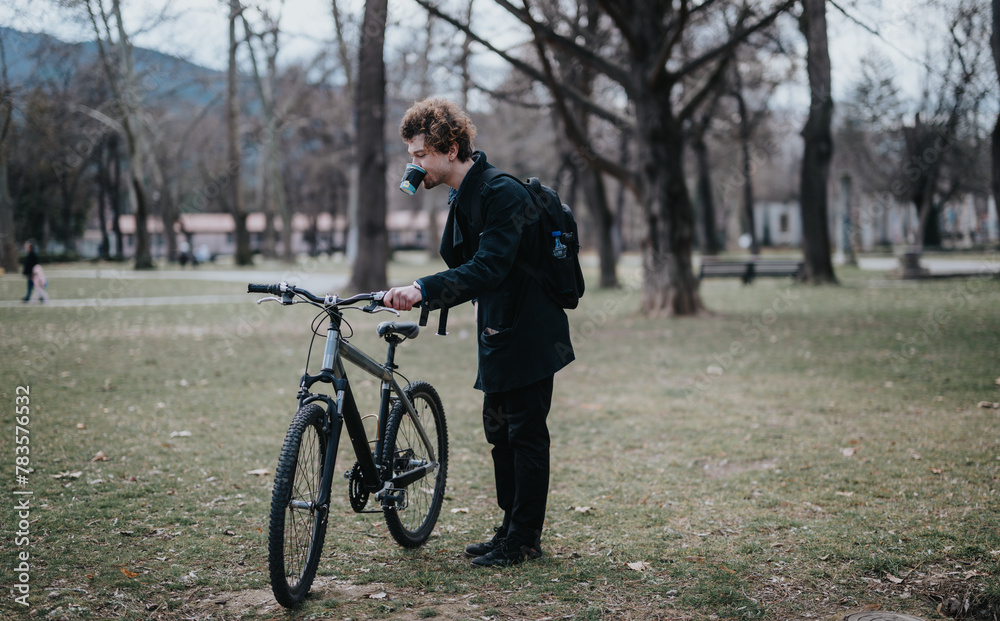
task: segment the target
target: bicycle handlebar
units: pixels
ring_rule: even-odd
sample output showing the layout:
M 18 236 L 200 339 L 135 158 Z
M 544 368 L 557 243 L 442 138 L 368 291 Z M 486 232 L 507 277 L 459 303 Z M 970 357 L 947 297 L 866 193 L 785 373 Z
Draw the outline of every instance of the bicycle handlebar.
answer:
M 358 294 L 348 298 L 340 299 L 335 294 L 322 297 L 313 294 L 307 290 L 292 286 L 285 282 L 273 284 L 248 284 L 247 293 L 260 293 L 278 296 L 282 296 L 282 303 L 291 303 L 291 298 L 297 295 L 326 308 L 350 305 L 368 300 L 374 306 L 384 306 L 383 301 L 385 291 Z M 437 334 L 443 336 L 447 334 L 446 328 L 448 308 L 442 308 L 440 314 Z M 413 307 L 421 307 L 419 326 L 426 326 L 429 312 L 429 307 L 418 302 Z

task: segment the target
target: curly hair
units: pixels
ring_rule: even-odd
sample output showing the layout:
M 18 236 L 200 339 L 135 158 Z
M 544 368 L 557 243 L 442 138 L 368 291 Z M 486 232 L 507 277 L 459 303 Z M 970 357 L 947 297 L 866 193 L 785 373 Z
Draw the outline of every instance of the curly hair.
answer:
M 424 134 L 424 146 L 429 150 L 440 153 L 447 153 L 454 143 L 458 146 L 458 159 L 463 162 L 468 161 L 474 150 L 474 142 L 477 132 L 476 128 L 466 113 L 456 103 L 440 98 L 429 98 L 415 103 L 407 110 L 401 121 L 399 131 L 404 142 L 408 142 L 420 134 Z

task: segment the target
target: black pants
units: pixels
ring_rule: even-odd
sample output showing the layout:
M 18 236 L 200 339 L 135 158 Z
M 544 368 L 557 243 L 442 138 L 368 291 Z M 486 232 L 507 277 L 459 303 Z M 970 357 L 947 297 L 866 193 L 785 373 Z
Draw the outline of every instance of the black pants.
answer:
M 531 543 L 539 539 L 544 521 L 549 480 L 550 438 L 546 422 L 551 403 L 553 384 L 553 375 L 545 379 L 521 388 L 501 393 L 487 393 L 484 397 L 483 415 L 486 438 L 492 447 L 498 506 L 504 511 L 503 527 L 511 540 L 523 544 Z

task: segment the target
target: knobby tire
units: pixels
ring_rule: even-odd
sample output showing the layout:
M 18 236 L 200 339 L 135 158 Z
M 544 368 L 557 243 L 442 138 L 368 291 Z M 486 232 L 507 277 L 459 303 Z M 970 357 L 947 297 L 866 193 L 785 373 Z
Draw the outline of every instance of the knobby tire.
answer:
M 402 508 L 392 503 L 383 504 L 385 519 L 390 533 L 396 542 L 403 547 L 414 548 L 423 544 L 429 537 L 435 525 L 442 506 L 446 486 L 448 457 L 448 442 L 444 411 L 440 398 L 435 389 L 427 382 L 417 381 L 407 386 L 406 391 L 433 448 L 438 464 L 437 469 L 406 487 L 406 506 Z M 397 402 L 391 411 L 387 423 L 383 454 L 383 463 L 389 473 L 398 474 L 405 471 L 415 463 L 427 463 L 429 455 L 403 402 Z
M 268 559 L 272 591 L 278 603 L 286 607 L 295 606 L 305 598 L 315 578 L 327 527 L 327 508 L 314 506 L 319 496 L 327 443 L 322 430 L 325 412 L 318 404 L 307 404 L 295 414 L 284 441 L 275 475 L 270 514 Z

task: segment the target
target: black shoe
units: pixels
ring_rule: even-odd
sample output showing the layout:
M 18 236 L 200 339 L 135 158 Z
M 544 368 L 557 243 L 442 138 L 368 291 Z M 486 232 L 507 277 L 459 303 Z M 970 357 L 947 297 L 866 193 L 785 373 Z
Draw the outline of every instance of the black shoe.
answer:
M 483 556 L 491 552 L 495 549 L 501 546 L 506 536 L 506 531 L 500 527 L 494 528 L 495 535 L 491 540 L 484 542 L 471 544 L 466 547 L 465 552 L 468 556 L 473 558 Z
M 533 544 L 520 544 L 505 539 L 501 545 L 485 555 L 472 559 L 472 565 L 480 567 L 507 567 L 519 564 L 527 560 L 540 558 L 543 554 L 537 542 Z

